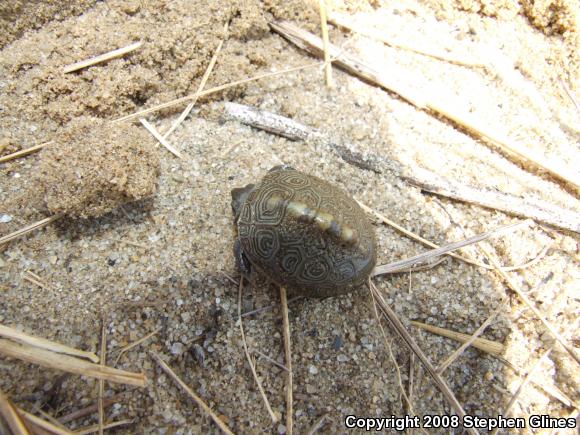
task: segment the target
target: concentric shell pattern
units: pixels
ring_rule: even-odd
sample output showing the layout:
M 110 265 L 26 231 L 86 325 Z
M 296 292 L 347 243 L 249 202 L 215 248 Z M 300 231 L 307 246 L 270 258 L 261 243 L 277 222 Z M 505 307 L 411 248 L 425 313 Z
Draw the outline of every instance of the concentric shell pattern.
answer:
M 275 282 L 306 296 L 325 297 L 344 293 L 362 284 L 374 268 L 376 257 L 376 242 L 372 225 L 358 204 L 343 190 L 319 178 L 291 169 L 285 169 L 270 171 L 251 192 L 241 206 L 237 222 L 239 239 L 242 251 L 253 267 L 257 268 Z

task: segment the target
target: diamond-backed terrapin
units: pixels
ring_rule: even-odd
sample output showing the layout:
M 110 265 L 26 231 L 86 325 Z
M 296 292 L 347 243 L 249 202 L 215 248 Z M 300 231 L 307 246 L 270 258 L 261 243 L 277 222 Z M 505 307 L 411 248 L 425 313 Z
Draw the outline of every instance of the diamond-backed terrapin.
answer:
M 249 273 L 251 267 L 257 269 L 276 283 L 305 296 L 326 297 L 345 293 L 362 284 L 374 269 L 376 258 L 376 244 L 373 226 L 357 203 L 343 190 L 319 178 L 298 171 L 285 165 L 272 168 L 257 186 L 250 183 L 247 187 L 232 189 L 232 203 L 238 234 L 234 249 L 238 266 L 242 272 Z

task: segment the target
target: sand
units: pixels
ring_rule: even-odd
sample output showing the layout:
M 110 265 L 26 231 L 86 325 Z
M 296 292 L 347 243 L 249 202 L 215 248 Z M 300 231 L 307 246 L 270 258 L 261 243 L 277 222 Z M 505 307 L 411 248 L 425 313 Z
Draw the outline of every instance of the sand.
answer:
M 456 126 L 335 69 L 335 89 L 325 88 L 323 68 L 313 68 L 251 83 L 200 99 L 192 114 L 167 140 L 185 156 L 181 160 L 156 143 L 138 122 L 118 127 L 108 121 L 195 92 L 218 43 L 227 38 L 206 87 L 312 62 L 312 58 L 268 30 L 271 19 L 289 19 L 309 31 L 318 32 L 317 8 L 300 2 L 78 1 L 65 8 L 47 1 L 42 15 L 23 5 L 16 13 L 1 11 L 2 27 L 11 29 L 0 45 L 0 153 L 4 154 L 52 140 L 57 144 L 29 157 L 0 164 L 0 236 L 61 210 L 69 214 L 50 226 L 0 248 L 0 323 L 78 348 L 99 352 L 101 318 L 105 317 L 109 365 L 115 365 L 116 350 L 161 327 L 153 338 L 122 355 L 115 367 L 146 373 L 150 381 L 143 390 L 106 383 L 105 397 L 126 391 L 119 403 L 106 410 L 106 421 L 130 418 L 134 422 L 117 433 L 196 433 L 216 431 L 215 426 L 158 368 L 147 352 L 157 351 L 235 432 L 285 433 L 285 372 L 256 353 L 257 369 L 273 409 L 283 419 L 273 425 L 265 409 L 244 356 L 237 320 L 238 289 L 227 276 L 239 278 L 232 252 L 234 236 L 229 190 L 259 180 L 271 167 L 283 162 L 338 184 L 362 202 L 424 237 L 442 245 L 519 220 L 513 216 L 425 194 L 402 179 L 422 167 L 456 182 L 542 199 L 580 213 L 578 194 L 548 176 L 519 163 Z M 482 121 L 531 148 L 575 168 L 578 157 L 578 113 L 562 84 L 578 94 L 577 13 L 572 2 L 497 3 L 469 2 L 388 3 L 336 2 L 335 7 L 407 44 L 437 49 L 487 62 L 488 68 L 459 67 L 330 27 L 330 40 L 394 78 L 439 98 L 452 99 Z M 408 388 L 409 352 L 386 324 L 386 340 L 378 326 L 368 288 L 341 297 L 289 303 L 293 351 L 295 432 L 304 433 L 326 414 L 322 432 L 345 432 L 344 419 L 349 414 L 372 417 L 408 414 L 399 383 Z M 471 334 L 498 308 L 501 313 L 482 336 L 506 344 L 505 358 L 525 373 L 555 341 L 535 317 L 490 271 L 450 259 L 431 270 L 377 278 L 376 283 L 434 365 L 444 360 L 459 344 L 413 328 L 407 322 L 415 320 Z M 503 266 L 524 264 L 548 246 L 546 254 L 535 264 L 510 274 L 569 342 L 577 345 L 578 285 L 580 278 L 578 235 L 537 226 L 489 242 Z M 25 410 L 41 409 L 57 418 L 97 402 L 97 381 L 1 357 L 0 388 Z M 443 375 L 469 415 L 489 416 L 500 414 L 521 381 L 509 367 L 480 351 L 468 349 Z M 328 133 L 335 142 L 355 144 L 358 151 L 387 161 L 381 175 L 355 166 L 342 159 L 324 139 L 296 143 L 231 121 L 224 115 L 223 102 L 233 101 L 284 115 Z M 258 278 L 243 294 L 242 312 L 273 305 L 272 309 L 243 319 L 249 346 L 284 364 L 278 289 Z M 578 401 L 579 367 L 558 344 L 534 378 Z M 528 385 L 511 413 L 518 418 L 540 413 L 567 417 L 574 411 L 535 385 Z M 449 408 L 434 383 L 415 362 L 413 408 L 416 415 L 449 414 Z M 379 265 L 424 252 L 425 247 L 376 222 Z M 63 66 L 139 40 L 144 47 L 122 58 L 64 76 Z M 168 130 L 182 106 L 145 116 L 160 132 Z M 72 430 L 97 423 L 97 413 L 66 424 Z M 28 269 L 43 278 L 44 289 L 23 279 Z M 126 183 L 111 183 L 110 165 Z M 466 251 L 483 262 L 482 253 L 470 246 Z M 96 192 L 112 193 L 102 205 Z M 84 183 L 71 181 L 80 172 Z

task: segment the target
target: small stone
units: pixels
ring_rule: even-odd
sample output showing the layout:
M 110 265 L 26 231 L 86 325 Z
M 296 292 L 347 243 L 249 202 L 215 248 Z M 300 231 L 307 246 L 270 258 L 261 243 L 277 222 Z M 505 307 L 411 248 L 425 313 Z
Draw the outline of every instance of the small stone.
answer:
M 184 346 L 183 344 L 179 342 L 176 342 L 172 344 L 171 349 L 171 353 L 175 355 L 181 355 L 184 351 Z
M 51 255 L 53 256 L 49 256 L 48 261 L 51 263 L 49 264 L 55 265 L 58 259 L 59 258 L 55 255 Z
M 494 374 L 490 371 L 489 371 L 485 373 L 484 377 L 486 381 L 492 381 L 494 378 Z
M 6 214 L 2 214 L 1 216 L 0 214 L 0 223 L 8 223 L 12 221 L 13 217 L 10 215 Z
M 316 387 L 312 385 L 308 384 L 306 386 L 306 391 L 308 394 L 312 394 L 316 393 Z
M 333 345 L 334 350 L 339 350 L 344 344 L 343 340 L 340 336 L 336 335 L 334 338 L 332 347 Z
M 339 354 L 337 358 L 338 362 L 345 362 L 349 360 L 348 356 L 347 356 L 343 354 L 340 355 Z
M 278 434 L 282 435 L 286 433 L 286 426 L 282 424 L 279 424 L 277 430 L 278 430 Z
M 313 375 L 314 375 L 318 374 L 318 370 L 315 366 L 311 365 L 310 367 L 309 365 L 309 373 Z

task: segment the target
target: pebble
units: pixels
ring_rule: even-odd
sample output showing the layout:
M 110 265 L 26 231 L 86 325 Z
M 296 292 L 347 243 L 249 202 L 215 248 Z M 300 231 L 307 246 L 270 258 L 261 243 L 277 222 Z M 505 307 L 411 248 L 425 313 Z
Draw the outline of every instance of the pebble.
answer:
M 349 360 L 349 359 L 346 355 L 342 354 L 340 356 L 339 354 L 337 358 L 338 362 L 345 362 Z
M 310 367 L 309 365 L 309 373 L 313 375 L 314 375 L 318 374 L 318 370 L 315 366 L 311 365 Z
M 281 435 L 286 433 L 286 426 L 282 424 L 279 424 L 277 430 L 278 430 L 278 434 L 280 434 Z
M 12 221 L 13 217 L 10 215 L 6 214 L 2 214 L 1 216 L 0 214 L 0 223 L 8 223 Z
M 183 344 L 179 342 L 176 342 L 172 344 L 171 349 L 171 353 L 175 355 L 181 355 L 184 351 L 184 346 Z

